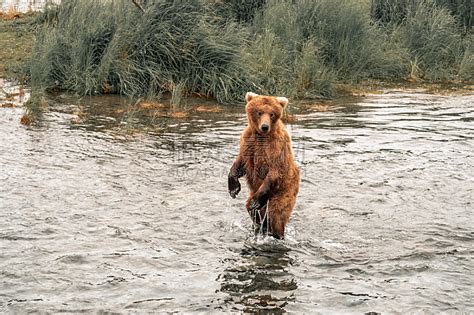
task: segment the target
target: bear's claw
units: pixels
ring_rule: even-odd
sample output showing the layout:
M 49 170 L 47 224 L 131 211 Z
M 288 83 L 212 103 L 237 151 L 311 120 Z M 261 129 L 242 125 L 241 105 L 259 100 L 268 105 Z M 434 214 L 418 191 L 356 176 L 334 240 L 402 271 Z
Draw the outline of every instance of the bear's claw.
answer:
M 238 194 L 240 191 L 240 187 L 236 188 L 234 190 L 230 190 L 229 193 L 232 198 L 235 199 Z
M 230 196 L 235 199 L 241 189 L 241 186 L 239 180 L 233 177 L 229 176 L 228 181 L 228 187 Z

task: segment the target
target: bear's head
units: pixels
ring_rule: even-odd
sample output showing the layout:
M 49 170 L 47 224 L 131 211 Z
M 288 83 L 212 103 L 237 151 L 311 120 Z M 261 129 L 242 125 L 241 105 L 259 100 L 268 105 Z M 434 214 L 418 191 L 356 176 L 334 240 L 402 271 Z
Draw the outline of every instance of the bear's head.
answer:
M 246 109 L 249 125 L 258 133 L 264 135 L 269 134 L 279 126 L 284 108 L 288 103 L 288 99 L 284 97 L 261 96 L 251 92 L 247 92 L 245 97 L 247 102 Z

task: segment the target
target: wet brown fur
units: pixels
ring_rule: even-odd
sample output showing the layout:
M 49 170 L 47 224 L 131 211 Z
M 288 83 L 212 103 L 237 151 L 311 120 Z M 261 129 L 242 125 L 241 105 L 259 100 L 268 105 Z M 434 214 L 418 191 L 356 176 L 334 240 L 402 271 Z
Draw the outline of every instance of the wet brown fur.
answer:
M 267 225 L 268 233 L 277 238 L 284 238 L 285 227 L 288 222 L 294 206 L 299 189 L 300 173 L 294 161 L 291 146 L 291 139 L 281 119 L 286 103 L 282 104 L 278 97 L 252 95 L 247 97 L 246 111 L 248 120 L 248 125 L 241 135 L 239 155 L 233 165 L 229 174 L 229 191 L 233 198 L 240 190 L 240 185 L 237 178 L 245 176 L 250 190 L 250 194 L 246 204 L 247 209 L 251 215 L 257 227 L 264 226 L 264 232 Z M 270 129 L 266 132 L 262 131 L 262 127 L 266 123 Z M 251 205 L 254 200 L 260 200 L 257 207 Z M 268 222 L 262 220 L 267 213 Z

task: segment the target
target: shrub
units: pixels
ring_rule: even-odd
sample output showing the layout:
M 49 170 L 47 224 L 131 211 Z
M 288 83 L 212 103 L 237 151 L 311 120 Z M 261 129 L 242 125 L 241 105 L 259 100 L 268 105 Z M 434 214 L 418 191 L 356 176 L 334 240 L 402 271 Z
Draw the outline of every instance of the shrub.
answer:
M 105 85 L 122 94 L 133 97 L 144 96 L 154 97 L 164 92 L 172 92 L 179 85 L 184 94 L 198 93 L 204 96 L 214 97 L 221 102 L 228 102 L 240 98 L 247 85 L 245 74 L 239 58 L 241 46 L 247 34 L 234 23 L 226 23 L 210 13 L 206 5 L 198 1 L 159 1 L 148 6 L 143 16 L 129 1 L 122 1 L 64 0 L 59 7 L 57 23 L 47 23 L 39 35 L 31 68 L 33 81 L 46 87 L 57 87 L 74 91 L 81 94 L 91 94 L 100 93 Z
M 458 28 L 454 17 L 445 9 L 436 6 L 433 1 L 424 0 L 418 2 L 413 9 L 409 10 L 404 22 L 395 32 L 394 37 L 398 39 L 404 47 L 408 49 L 411 62 L 416 62 L 421 70 L 423 77 L 432 80 L 437 80 L 453 78 L 456 74 L 456 64 L 459 64 L 464 54 L 463 45 L 463 41 Z
M 464 53 L 460 62 L 459 69 L 459 73 L 460 79 L 471 82 L 474 81 L 474 34 L 471 34 L 465 38 L 464 43 L 465 47 L 464 49 Z
M 43 29 L 38 34 L 31 65 L 31 75 L 33 85 L 49 88 L 59 88 L 73 91 L 83 94 L 92 94 L 100 92 L 102 83 L 98 76 L 100 63 L 118 27 L 117 19 L 119 18 L 118 14 L 112 13 L 126 8 L 112 3 L 105 3 L 97 1 L 64 0 L 58 8 L 50 7 L 38 18 L 44 21 Z
M 217 1 L 213 4 L 216 6 L 216 14 L 228 18 L 233 19 L 241 23 L 247 24 L 251 22 L 256 14 L 263 8 L 267 0 L 225 0 L 223 1 Z
M 390 23 L 395 24 L 401 24 L 409 13 L 409 11 L 413 12 L 419 3 L 424 0 L 371 0 L 371 15 L 374 20 L 386 24 Z M 435 0 L 435 4 L 442 8 L 447 9 L 457 20 L 459 24 L 463 26 L 467 30 L 471 29 L 474 23 L 473 14 L 472 0 Z
M 293 63 L 299 60 L 297 56 L 302 54 L 306 56 L 303 60 L 309 61 L 308 55 L 310 47 L 315 50 L 311 53 L 317 61 L 313 63 L 313 67 L 318 66 L 328 79 L 336 75 L 341 80 L 359 79 L 373 76 L 382 77 L 398 76 L 406 71 L 401 59 L 396 53 L 397 48 L 386 42 L 384 34 L 375 26 L 370 23 L 367 7 L 355 0 L 320 0 L 280 1 L 268 1 L 261 16 L 257 16 L 254 21 L 254 29 L 257 34 L 271 33 L 278 38 L 278 42 L 288 54 L 286 63 Z

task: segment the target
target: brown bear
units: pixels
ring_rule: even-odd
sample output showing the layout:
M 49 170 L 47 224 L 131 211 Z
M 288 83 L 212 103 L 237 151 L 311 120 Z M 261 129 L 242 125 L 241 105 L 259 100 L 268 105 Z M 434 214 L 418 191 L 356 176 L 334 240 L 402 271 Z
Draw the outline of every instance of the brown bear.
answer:
M 291 139 L 281 119 L 283 114 L 284 107 L 288 104 L 288 99 L 284 97 L 261 96 L 249 91 L 246 95 L 246 112 L 248 120 L 248 125 L 243 132 L 240 139 L 240 149 L 239 154 L 232 166 L 228 176 L 228 187 L 230 196 L 235 199 L 241 188 L 239 178 L 245 176 L 251 193 L 246 204 L 247 210 L 251 216 L 256 230 L 280 239 L 284 238 L 285 227 L 288 222 L 294 206 L 299 189 L 300 179 L 300 172 L 293 158 Z

